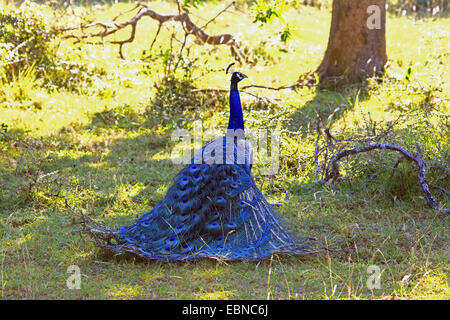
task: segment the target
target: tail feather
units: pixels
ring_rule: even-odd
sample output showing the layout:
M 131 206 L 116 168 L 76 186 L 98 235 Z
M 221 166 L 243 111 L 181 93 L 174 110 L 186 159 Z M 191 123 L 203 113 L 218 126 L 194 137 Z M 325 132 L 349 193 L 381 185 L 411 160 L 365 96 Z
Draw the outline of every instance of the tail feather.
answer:
M 82 214 L 84 231 L 93 236 L 101 247 L 110 249 L 119 254 L 130 252 L 148 260 L 177 261 L 197 260 L 203 258 L 212 258 L 222 260 L 257 260 L 264 259 L 275 253 L 298 254 L 308 254 L 318 251 L 317 242 L 309 238 L 297 238 L 289 230 L 289 226 L 275 209 L 267 202 L 255 183 L 251 173 L 251 163 L 245 156 L 249 148 L 239 149 L 237 144 L 233 145 L 229 157 L 236 162 L 240 154 L 244 152 L 243 160 L 247 159 L 244 164 L 226 163 L 228 147 L 227 140 L 219 138 L 203 148 L 203 155 L 207 154 L 205 161 L 212 157 L 223 157 L 225 163 L 219 164 L 197 163 L 195 156 L 192 162 L 180 171 L 165 197 L 157 206 L 134 223 L 116 228 L 105 226 Z

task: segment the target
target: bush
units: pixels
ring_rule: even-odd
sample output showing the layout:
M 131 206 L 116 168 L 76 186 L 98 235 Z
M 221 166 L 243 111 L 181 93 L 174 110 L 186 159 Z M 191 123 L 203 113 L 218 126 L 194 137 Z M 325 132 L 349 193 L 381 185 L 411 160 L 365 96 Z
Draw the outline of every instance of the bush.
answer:
M 41 79 L 46 86 L 53 87 L 71 89 L 86 87 L 91 83 L 95 74 L 104 75 L 103 70 L 90 66 L 86 63 L 62 59 L 57 56 L 57 49 L 53 41 L 58 39 L 59 33 L 54 25 L 50 23 L 51 16 L 42 11 L 47 7 L 26 0 L 18 9 L 14 10 L 0 5 L 0 79 L 10 82 L 21 74 L 32 69 L 32 73 L 37 79 Z
M 3 68 L 3 72 L 10 80 L 13 76 L 17 76 L 20 71 L 28 67 L 34 66 L 38 69 L 45 65 L 51 64 L 54 56 L 50 43 L 56 34 L 52 29 L 50 23 L 38 9 L 37 5 L 31 2 L 26 1 L 21 5 L 19 9 L 14 11 L 4 7 L 0 13 L 0 64 Z

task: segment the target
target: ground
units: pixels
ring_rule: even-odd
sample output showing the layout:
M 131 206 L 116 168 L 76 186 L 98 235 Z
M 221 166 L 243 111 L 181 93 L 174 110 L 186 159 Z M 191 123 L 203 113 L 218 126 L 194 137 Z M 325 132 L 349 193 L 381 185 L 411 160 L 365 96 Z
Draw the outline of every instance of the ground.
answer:
M 172 164 L 170 156 L 175 143 L 170 135 L 176 127 L 192 130 L 193 120 L 203 120 L 203 127 L 225 128 L 228 115 L 227 92 L 199 93 L 190 87 L 228 89 L 229 81 L 223 70 L 231 60 L 229 48 L 194 45 L 189 38 L 191 65 L 182 64 L 172 81 L 164 81 L 172 53 L 177 58 L 180 43 L 169 38 L 176 23 L 163 29 L 150 58 L 141 59 L 156 33 L 157 24 L 149 19 L 139 25 L 136 41 L 124 47 L 125 61 L 118 58 L 118 46 L 79 44 L 63 40 L 56 49 L 59 58 L 81 64 L 90 77 L 79 79 L 73 70 L 74 83 L 60 87 L 51 86 L 31 69 L 25 70 L 11 81 L 3 77 L 0 93 L 0 188 L 0 286 L 2 299 L 395 299 L 449 299 L 449 217 L 428 207 L 419 188 L 414 166 L 403 161 L 397 170 L 388 168 L 395 163 L 396 154 L 380 153 L 369 163 L 363 155 L 342 168 L 345 179 L 329 185 L 315 185 L 315 165 L 313 161 L 318 111 L 326 123 L 331 113 L 332 131 L 341 137 L 367 136 L 370 130 L 401 117 L 402 121 L 394 126 L 391 143 L 398 144 L 415 153 L 415 142 L 421 144 L 429 169 L 429 181 L 448 190 L 450 186 L 449 174 L 434 163 L 449 163 L 448 81 L 450 20 L 446 18 L 416 17 L 389 15 L 387 21 L 387 48 L 390 65 L 384 78 L 368 81 L 363 88 L 359 85 L 301 87 L 296 91 L 247 88 L 242 97 L 247 128 L 271 128 L 281 131 L 280 170 L 273 176 L 262 176 L 257 165 L 254 171 L 256 181 L 269 202 L 283 202 L 287 191 L 290 199 L 278 210 L 300 235 L 316 236 L 330 244 L 331 252 L 304 256 L 274 256 L 267 261 L 226 263 L 211 260 L 185 263 L 144 262 L 131 257 L 114 257 L 97 247 L 94 241 L 81 232 L 77 211 L 107 225 L 116 226 L 134 221 L 159 203 L 181 166 Z M 300 75 L 315 69 L 320 62 L 326 47 L 331 16 L 329 10 L 302 6 L 284 11 L 283 18 L 290 26 L 292 37 L 285 43 L 280 42 L 279 20 L 260 26 L 252 21 L 251 10 L 242 3 L 240 9 L 222 15 L 206 29 L 212 34 L 225 32 L 236 35 L 245 48 L 252 48 L 253 63 L 238 66 L 239 70 L 249 76 L 241 85 L 255 84 L 275 87 L 295 83 Z M 66 25 L 77 25 L 81 14 L 93 19 L 110 20 L 121 11 L 132 8 L 132 4 L 119 3 L 111 6 L 75 8 L 73 14 L 60 14 L 59 21 Z M 221 10 L 227 4 L 220 2 L 191 10 L 193 18 L 201 24 Z M 81 290 L 70 290 L 66 284 L 70 265 L 77 265 L 81 272 Z M 381 271 L 379 286 L 369 289 L 370 265 Z M 151 7 L 160 12 L 176 12 L 176 6 L 166 2 L 152 2 Z M 438 190 L 432 190 L 442 207 L 450 207 L 449 198 Z M 38 9 L 50 16 L 57 13 L 50 6 Z M 262 102 L 246 92 L 268 98 L 274 103 Z

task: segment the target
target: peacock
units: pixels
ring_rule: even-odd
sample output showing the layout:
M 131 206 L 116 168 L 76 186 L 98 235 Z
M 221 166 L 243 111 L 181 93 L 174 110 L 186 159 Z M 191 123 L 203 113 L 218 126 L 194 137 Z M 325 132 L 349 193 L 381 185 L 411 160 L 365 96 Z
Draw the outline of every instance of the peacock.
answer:
M 153 210 L 143 215 L 137 222 L 116 228 L 112 228 L 99 224 L 84 215 L 84 227 L 87 232 L 96 238 L 99 245 L 118 254 L 130 252 L 148 260 L 158 260 L 167 262 L 196 260 L 206 258 L 225 260 L 260 260 L 270 257 L 273 253 L 306 254 L 317 251 L 317 243 L 314 238 L 299 238 L 292 235 L 290 228 L 277 211 L 268 203 L 255 183 L 251 172 L 252 166 L 252 149 L 250 143 L 245 139 L 243 114 L 238 87 L 238 83 L 248 77 L 240 72 L 232 71 L 229 98 L 230 107 L 228 129 L 226 135 L 207 143 L 177 175 L 162 201 L 155 206 Z

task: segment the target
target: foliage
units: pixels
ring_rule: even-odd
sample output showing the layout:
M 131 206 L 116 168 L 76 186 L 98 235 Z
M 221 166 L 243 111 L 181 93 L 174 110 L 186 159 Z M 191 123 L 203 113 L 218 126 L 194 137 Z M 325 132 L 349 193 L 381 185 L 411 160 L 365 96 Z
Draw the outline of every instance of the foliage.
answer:
M 61 59 L 58 55 L 57 46 L 59 33 L 54 18 L 46 13 L 46 7 L 30 1 L 25 1 L 15 10 L 5 6 L 0 14 L 0 75 L 5 82 L 12 81 L 27 69 L 27 74 L 34 76 L 38 79 L 42 79 L 44 84 L 52 87 L 73 89 L 89 85 L 95 74 L 101 74 L 101 70 L 85 62 Z
M 198 8 L 198 7 L 203 5 L 204 3 L 208 1 L 208 0 L 184 0 L 183 3 L 182 8 L 187 12 L 189 12 L 189 8 Z M 213 0 L 209 0 L 211 2 L 215 4 L 217 4 L 217 2 Z
M 395 13 L 404 14 L 408 13 L 409 14 L 417 12 L 425 12 L 432 15 L 439 14 L 437 13 L 448 11 L 448 5 L 447 0 L 390 0 L 386 2 L 388 3 L 388 11 Z
M 56 34 L 52 29 L 49 20 L 38 8 L 33 2 L 25 2 L 19 9 L 14 11 L 10 10 L 6 7 L 0 14 L 0 66 L 6 69 L 6 75 L 9 77 L 14 74 L 15 75 L 26 66 L 30 67 L 34 65 L 38 68 L 42 68 L 51 63 L 52 50 L 49 44 Z

